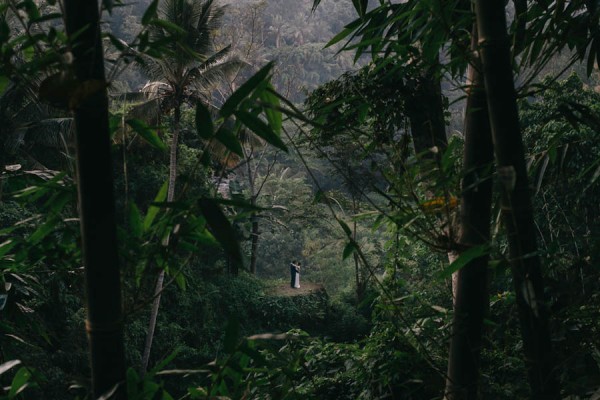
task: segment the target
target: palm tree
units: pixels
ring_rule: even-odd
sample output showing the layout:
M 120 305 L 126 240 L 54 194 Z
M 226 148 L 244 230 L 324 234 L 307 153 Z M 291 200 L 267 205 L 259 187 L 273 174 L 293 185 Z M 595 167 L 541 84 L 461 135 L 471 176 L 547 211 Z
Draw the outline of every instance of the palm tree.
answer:
M 231 74 L 237 72 L 245 64 L 230 54 L 230 46 L 216 52 L 212 39 L 212 32 L 220 27 L 220 18 L 224 15 L 224 7 L 215 6 L 213 0 L 198 1 L 190 0 L 165 0 L 160 9 L 160 18 L 169 24 L 155 24 L 150 31 L 151 41 L 165 44 L 161 58 L 144 57 L 143 69 L 153 81 L 145 85 L 143 90 L 148 96 L 148 102 L 132 110 L 133 115 L 142 108 L 148 109 L 149 103 L 154 105 L 159 115 L 173 112 L 173 119 L 171 127 L 172 135 L 170 146 L 169 177 L 167 201 L 174 201 L 177 172 L 177 152 L 181 118 L 181 109 L 185 104 L 192 105 L 199 103 L 210 104 L 210 88 Z M 160 295 L 164 278 L 164 270 L 158 277 L 142 362 L 142 371 L 146 370 L 148 363 L 160 301 Z

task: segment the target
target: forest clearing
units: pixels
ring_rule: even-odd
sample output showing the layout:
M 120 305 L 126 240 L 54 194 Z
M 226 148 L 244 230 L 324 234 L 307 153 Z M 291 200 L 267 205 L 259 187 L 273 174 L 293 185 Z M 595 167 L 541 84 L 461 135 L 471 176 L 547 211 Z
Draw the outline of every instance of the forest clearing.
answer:
M 174 399 L 323 400 L 600 399 L 600 49 L 600 5 L 592 0 L 311 0 L 0 0 L 0 400 L 170 400 Z

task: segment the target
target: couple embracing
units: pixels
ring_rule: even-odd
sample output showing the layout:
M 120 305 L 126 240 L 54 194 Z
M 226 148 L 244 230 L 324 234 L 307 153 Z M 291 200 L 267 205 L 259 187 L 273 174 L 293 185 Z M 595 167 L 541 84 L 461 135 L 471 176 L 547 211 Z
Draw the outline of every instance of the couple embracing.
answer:
M 300 288 L 300 275 L 301 263 L 295 261 L 290 264 L 290 271 L 291 277 L 290 286 L 293 288 Z

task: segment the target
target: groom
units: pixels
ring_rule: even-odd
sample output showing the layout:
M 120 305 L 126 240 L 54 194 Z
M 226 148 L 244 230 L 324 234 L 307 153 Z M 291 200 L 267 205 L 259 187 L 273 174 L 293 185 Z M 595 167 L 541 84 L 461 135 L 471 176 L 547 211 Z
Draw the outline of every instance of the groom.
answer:
M 291 276 L 290 287 L 294 288 L 295 281 L 296 275 L 296 261 L 295 261 L 290 264 L 290 274 Z

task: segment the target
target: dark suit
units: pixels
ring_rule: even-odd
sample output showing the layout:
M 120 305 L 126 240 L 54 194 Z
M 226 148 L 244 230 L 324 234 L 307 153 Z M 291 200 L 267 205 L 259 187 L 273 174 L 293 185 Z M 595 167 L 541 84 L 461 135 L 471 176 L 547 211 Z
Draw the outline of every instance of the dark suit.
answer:
M 296 273 L 296 268 L 294 264 L 292 263 L 290 263 L 290 274 L 291 276 L 290 287 L 294 288 Z

